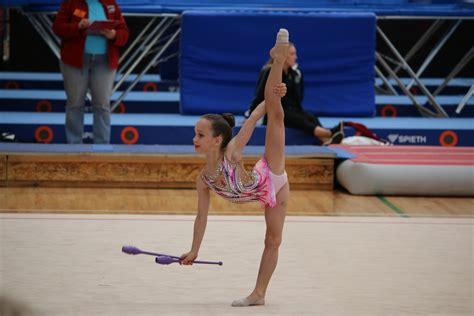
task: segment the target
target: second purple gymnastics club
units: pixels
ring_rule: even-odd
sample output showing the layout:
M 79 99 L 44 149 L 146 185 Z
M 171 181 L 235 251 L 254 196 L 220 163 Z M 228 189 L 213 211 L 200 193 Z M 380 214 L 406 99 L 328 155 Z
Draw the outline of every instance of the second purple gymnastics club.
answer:
M 168 265 L 172 263 L 179 263 L 181 262 L 181 258 L 176 256 L 169 255 L 156 253 L 153 252 L 143 251 L 136 247 L 132 246 L 123 246 L 122 248 L 122 252 L 132 255 L 142 254 L 155 256 L 155 262 L 159 264 Z M 217 262 L 205 261 L 193 261 L 193 263 L 200 264 L 206 264 L 223 265 L 222 261 Z

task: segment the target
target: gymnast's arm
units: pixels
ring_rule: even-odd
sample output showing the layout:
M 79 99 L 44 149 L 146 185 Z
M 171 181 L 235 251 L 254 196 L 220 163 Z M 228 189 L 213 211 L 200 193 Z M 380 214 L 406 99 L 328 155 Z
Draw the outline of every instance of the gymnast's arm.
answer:
M 236 136 L 231 140 L 227 146 L 226 151 L 226 157 L 230 158 L 234 161 L 239 161 L 241 157 L 241 153 L 244 148 L 250 139 L 257 124 L 258 120 L 264 116 L 266 112 L 265 106 L 265 102 L 263 101 L 253 110 L 249 118 L 246 119 L 240 130 Z
M 247 144 L 251 137 L 258 121 L 266 114 L 265 101 L 262 101 L 252 112 L 249 118 L 246 119 L 239 132 L 228 144 L 226 150 L 226 157 L 232 158 L 232 161 L 240 161 L 241 157 L 241 153 L 244 148 Z M 273 89 L 274 93 L 281 98 L 286 95 L 287 89 L 285 83 L 281 83 L 276 85 Z
M 197 258 L 199 251 L 204 235 L 207 223 L 208 213 L 210 201 L 210 195 L 209 190 L 202 180 L 199 175 L 196 180 L 196 186 L 198 194 L 198 206 L 197 215 L 194 224 L 193 240 L 191 250 L 181 256 L 182 260 L 182 264 L 187 265 L 191 265 L 193 261 Z

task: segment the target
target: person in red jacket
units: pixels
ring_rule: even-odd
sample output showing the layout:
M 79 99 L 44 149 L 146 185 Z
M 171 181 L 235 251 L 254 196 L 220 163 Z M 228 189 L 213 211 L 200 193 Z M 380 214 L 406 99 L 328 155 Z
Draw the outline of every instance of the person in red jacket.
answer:
M 84 115 L 84 108 L 85 98 L 89 88 L 91 94 L 91 101 L 93 109 L 93 133 L 94 143 L 101 144 L 110 143 L 110 97 L 119 61 L 119 47 L 124 46 L 127 42 L 129 34 L 128 29 L 119 7 L 114 0 L 63 0 L 53 23 L 53 32 L 61 38 L 61 57 L 60 66 L 64 81 L 64 85 L 67 97 L 66 110 L 66 137 L 68 143 L 82 143 L 83 137 Z M 107 21 L 106 27 L 101 29 L 95 28 L 94 21 Z

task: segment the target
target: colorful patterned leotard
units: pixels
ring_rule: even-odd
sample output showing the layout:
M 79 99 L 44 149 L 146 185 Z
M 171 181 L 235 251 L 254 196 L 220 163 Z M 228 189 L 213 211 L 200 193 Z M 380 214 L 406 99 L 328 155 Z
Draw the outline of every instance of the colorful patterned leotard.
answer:
M 201 178 L 208 187 L 222 197 L 235 203 L 240 203 L 256 201 L 260 202 L 262 208 L 269 207 L 274 207 L 276 204 L 276 196 L 275 189 L 270 176 L 270 171 L 265 157 L 259 160 L 255 165 L 252 171 L 248 172 L 249 180 L 244 184 L 240 176 L 237 163 L 231 163 L 224 156 L 219 167 L 222 171 L 222 175 L 215 178 L 208 176 L 204 170 L 201 173 Z

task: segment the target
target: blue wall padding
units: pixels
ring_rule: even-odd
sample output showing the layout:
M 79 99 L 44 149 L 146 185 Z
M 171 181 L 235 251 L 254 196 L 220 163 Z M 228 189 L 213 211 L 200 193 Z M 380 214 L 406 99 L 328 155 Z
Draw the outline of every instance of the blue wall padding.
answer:
M 184 12 L 182 20 L 181 55 L 180 63 L 181 93 L 181 111 L 186 114 L 201 114 L 209 112 L 223 112 L 244 113 L 254 95 L 259 72 L 263 64 L 267 61 L 269 49 L 273 46 L 276 33 L 280 27 L 288 28 L 290 35 L 290 39 L 297 47 L 300 66 L 305 75 L 305 91 L 304 108 L 319 115 L 332 116 L 372 116 L 375 110 L 374 87 L 375 15 L 370 13 L 297 13 L 265 12 L 216 12 L 216 11 Z

